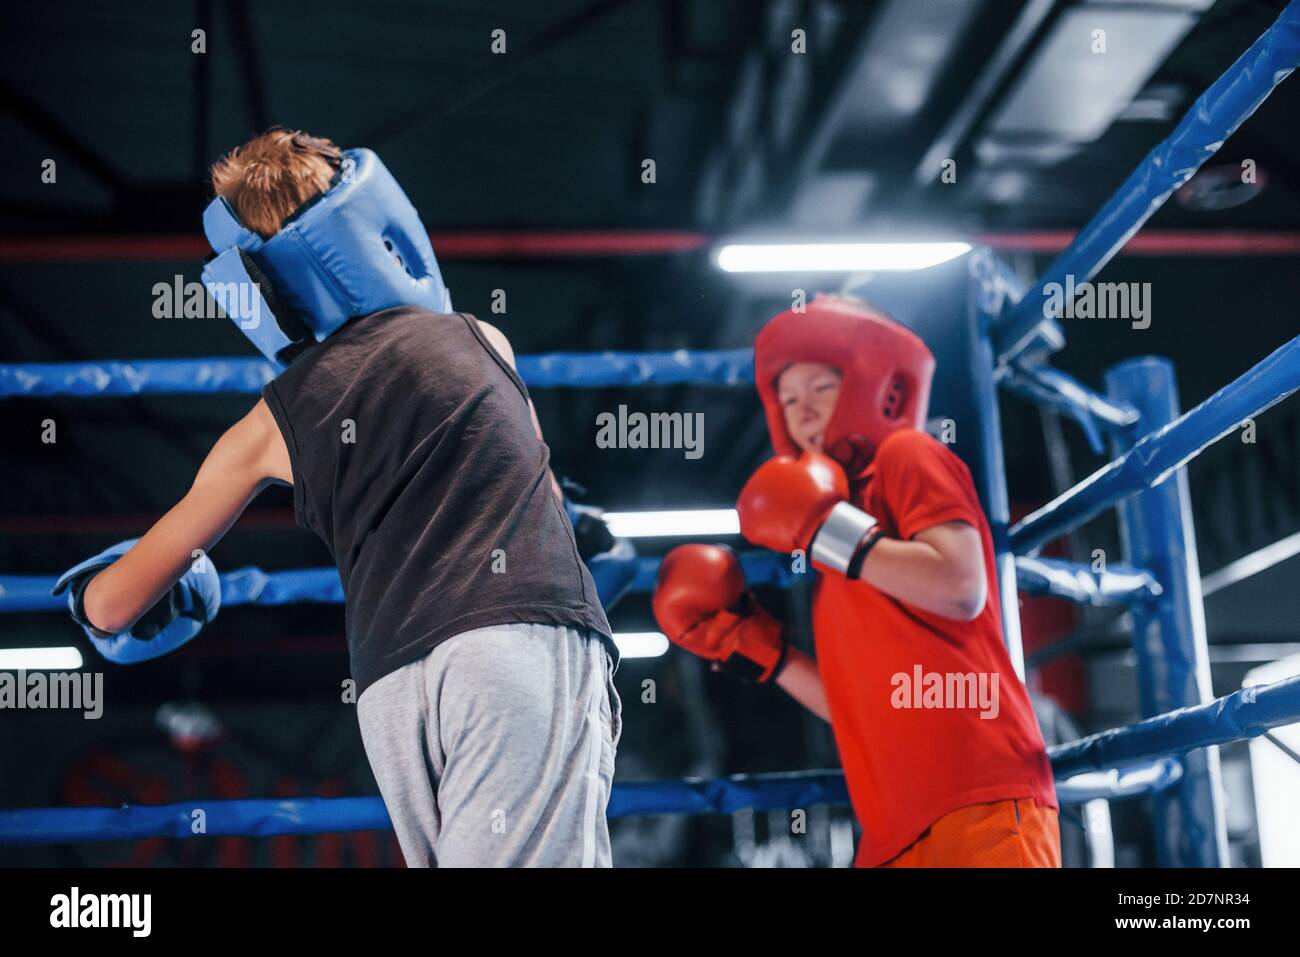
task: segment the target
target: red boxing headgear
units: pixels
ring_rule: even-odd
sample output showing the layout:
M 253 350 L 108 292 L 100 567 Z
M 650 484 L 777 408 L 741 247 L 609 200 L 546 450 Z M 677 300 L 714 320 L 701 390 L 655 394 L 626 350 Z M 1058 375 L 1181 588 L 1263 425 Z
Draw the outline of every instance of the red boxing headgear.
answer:
M 836 367 L 843 375 L 838 400 L 824 435 L 823 451 L 841 463 L 849 476 L 857 476 L 871 460 L 879 444 L 891 432 L 900 428 L 922 428 L 926 419 L 935 359 L 922 340 L 907 328 L 856 300 L 819 294 L 803 312 L 788 310 L 769 321 L 757 335 L 754 350 L 756 385 L 765 409 L 772 442 L 778 454 L 798 455 L 801 451 L 787 433 L 775 381 L 789 365 L 799 362 L 816 362 Z

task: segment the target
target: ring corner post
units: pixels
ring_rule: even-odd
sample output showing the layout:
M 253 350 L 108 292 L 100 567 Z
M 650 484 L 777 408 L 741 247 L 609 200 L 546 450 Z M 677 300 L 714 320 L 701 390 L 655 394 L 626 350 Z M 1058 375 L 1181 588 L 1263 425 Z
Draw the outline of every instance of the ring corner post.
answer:
M 1020 615 L 1015 556 L 1009 541 L 1010 504 L 995 371 L 997 359 L 993 337 L 994 319 L 1006 305 L 1008 298 L 1023 294 L 1023 290 L 1011 271 L 991 250 L 979 249 L 970 258 L 970 357 L 968 365 L 979 439 L 981 492 L 993 534 L 998 580 L 996 585 L 1001 607 L 1004 642 L 1016 674 L 1022 682 L 1027 682 Z
M 1132 607 L 1133 647 L 1136 657 L 1142 718 L 1213 701 L 1203 601 L 1186 469 L 1180 467 L 1165 481 L 1117 505 L 1124 560 L 1153 571 L 1164 589 L 1155 601 Z M 1153 797 L 1158 864 L 1163 867 L 1228 867 L 1228 849 L 1218 748 L 1212 747 L 1181 755 L 1184 773 L 1179 785 Z M 1138 408 L 1142 433 L 1150 433 L 1179 417 L 1179 400 L 1173 363 L 1161 358 L 1144 357 L 1124 361 L 1106 370 L 1107 393 Z M 1115 455 L 1123 454 L 1141 434 L 1112 439 Z

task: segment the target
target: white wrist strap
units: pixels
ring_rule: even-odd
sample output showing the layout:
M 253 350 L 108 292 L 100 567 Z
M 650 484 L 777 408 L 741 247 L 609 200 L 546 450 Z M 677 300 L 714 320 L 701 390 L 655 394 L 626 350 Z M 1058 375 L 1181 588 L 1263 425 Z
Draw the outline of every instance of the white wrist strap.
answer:
M 831 511 L 813 539 L 811 550 L 811 556 L 813 560 L 840 573 L 845 574 L 855 553 L 869 532 L 879 524 L 874 517 L 846 502 L 839 502 Z

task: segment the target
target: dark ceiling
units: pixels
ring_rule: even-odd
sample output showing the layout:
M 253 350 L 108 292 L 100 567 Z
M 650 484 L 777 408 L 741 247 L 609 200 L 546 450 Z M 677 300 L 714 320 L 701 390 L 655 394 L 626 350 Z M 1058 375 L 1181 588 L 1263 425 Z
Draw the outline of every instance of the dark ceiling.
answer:
M 974 230 L 1070 226 L 1080 224 L 1201 91 L 1249 45 L 1284 5 L 1276 0 L 1164 0 L 1138 3 L 981 0 L 766 2 L 616 0 L 582 3 L 254 3 L 214 0 L 192 3 L 9 5 L 0 42 L 5 176 L 0 188 L 5 233 L 192 231 L 206 191 L 205 167 L 220 153 L 274 122 L 379 150 L 433 229 L 632 227 L 722 228 L 795 221 L 817 229 L 913 222 Z M 1297 96 L 1284 86 L 1231 145 L 1274 173 L 1275 195 L 1213 224 L 1284 227 L 1298 215 L 1296 184 L 1287 167 Z M 951 157 L 959 164 L 956 188 L 935 190 L 939 160 Z M 59 182 L 53 189 L 30 170 L 45 156 L 59 160 Z M 656 160 L 659 182 L 647 189 L 638 178 L 644 157 Z M 793 29 L 807 31 L 807 55 L 789 52 Z M 191 31 L 205 29 L 206 55 L 191 53 Z M 1107 30 L 1106 55 L 1092 53 L 1089 36 Z M 495 29 L 505 30 L 506 54 L 489 49 Z M 1168 225 L 1205 225 L 1189 214 L 1171 217 Z

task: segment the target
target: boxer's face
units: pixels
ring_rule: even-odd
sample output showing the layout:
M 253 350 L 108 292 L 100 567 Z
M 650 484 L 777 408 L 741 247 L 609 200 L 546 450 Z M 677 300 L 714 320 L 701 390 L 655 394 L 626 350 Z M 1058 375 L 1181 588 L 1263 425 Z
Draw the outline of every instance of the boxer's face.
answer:
M 842 377 L 840 371 L 829 365 L 810 362 L 799 362 L 789 366 L 779 376 L 777 382 L 777 394 L 788 435 L 802 451 L 821 451 L 825 432 L 839 396 Z

